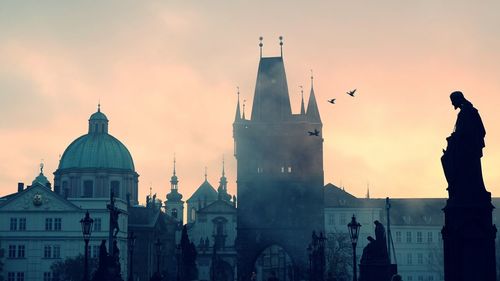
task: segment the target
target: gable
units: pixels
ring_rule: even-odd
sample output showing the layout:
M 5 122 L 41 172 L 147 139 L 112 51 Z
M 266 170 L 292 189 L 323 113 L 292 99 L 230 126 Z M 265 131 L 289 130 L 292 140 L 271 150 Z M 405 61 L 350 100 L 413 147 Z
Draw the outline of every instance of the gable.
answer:
M 198 213 L 236 213 L 236 208 L 231 204 L 221 200 L 218 200 L 213 203 L 199 210 Z
M 80 210 L 80 208 L 76 206 L 69 201 L 45 187 L 39 184 L 36 184 L 28 188 L 19 193 L 13 195 L 0 205 L 0 211 L 4 212 L 7 211 L 68 211 Z

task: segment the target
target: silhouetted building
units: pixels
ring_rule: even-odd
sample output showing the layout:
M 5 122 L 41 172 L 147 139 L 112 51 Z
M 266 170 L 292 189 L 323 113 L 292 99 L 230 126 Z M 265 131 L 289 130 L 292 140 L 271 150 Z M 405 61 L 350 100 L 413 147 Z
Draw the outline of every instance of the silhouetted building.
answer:
M 281 253 L 283 263 L 278 263 L 276 259 L 265 259 L 260 278 L 268 278 L 273 271 L 280 280 L 296 280 L 305 278 L 308 270 L 308 259 L 306 251 L 313 229 L 317 232 L 323 231 L 323 151 L 322 124 L 311 79 L 311 90 L 306 112 L 303 105 L 300 114 L 292 114 L 283 57 L 260 57 L 251 117 L 249 121 L 240 115 L 239 100 L 237 106 L 233 129 L 235 145 L 235 155 L 237 162 L 238 224 L 237 228 L 238 280 L 248 280 L 262 255 Z M 318 129 L 318 136 L 307 133 Z

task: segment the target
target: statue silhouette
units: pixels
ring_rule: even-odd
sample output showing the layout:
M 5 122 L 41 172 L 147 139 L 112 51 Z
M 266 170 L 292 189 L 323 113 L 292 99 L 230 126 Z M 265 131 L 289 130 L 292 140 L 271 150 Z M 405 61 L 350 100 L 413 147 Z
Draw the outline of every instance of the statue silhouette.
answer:
M 455 109 L 460 108 L 454 130 L 451 135 L 447 138 L 448 145 L 441 159 L 445 176 L 447 180 L 450 199 L 455 198 L 469 198 L 472 194 L 477 194 L 486 190 L 483 181 L 481 165 L 482 150 L 485 146 L 484 139 L 486 132 L 477 109 L 467 100 L 461 92 L 457 91 L 450 95 L 451 102 Z

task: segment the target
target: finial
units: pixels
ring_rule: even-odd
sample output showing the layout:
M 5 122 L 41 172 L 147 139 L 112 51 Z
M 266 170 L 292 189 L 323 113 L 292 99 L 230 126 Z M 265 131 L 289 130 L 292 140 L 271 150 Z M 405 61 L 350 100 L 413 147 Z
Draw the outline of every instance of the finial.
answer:
M 245 113 L 246 99 L 244 99 L 243 104 L 243 115 L 242 119 L 245 120 Z
M 303 100 L 303 87 L 304 86 L 300 85 L 299 86 L 301 93 L 301 94 Z
M 239 104 L 240 94 L 240 90 L 239 86 L 237 86 L 237 90 L 238 102 Z
M 150 195 L 149 195 L 151 199 L 152 195 L 152 182 L 150 182 Z
M 222 177 L 225 177 L 225 162 L 224 155 L 223 153 L 222 160 Z
M 98 105 L 98 112 L 100 112 L 100 105 L 101 107 L 100 103 L 100 99 L 99 98 Z
M 205 165 L 205 172 L 204 177 L 205 175 L 205 181 L 207 181 L 207 168 Z
M 176 173 L 176 159 L 175 154 L 174 152 L 173 167 L 173 174 L 175 177 Z
M 261 35 L 259 38 L 260 44 L 259 42 L 260 52 L 260 58 L 262 58 L 262 52 L 263 42 L 263 38 Z
M 311 88 L 313 88 L 313 82 L 314 78 L 313 71 L 314 70 L 310 69 L 311 75 L 310 80 L 311 78 Z
M 280 43 L 279 43 L 280 45 L 281 57 L 283 57 L 283 36 L 279 36 Z
M 44 162 L 43 164 L 44 160 L 42 159 L 41 158 L 40 169 L 40 173 L 43 174 Z

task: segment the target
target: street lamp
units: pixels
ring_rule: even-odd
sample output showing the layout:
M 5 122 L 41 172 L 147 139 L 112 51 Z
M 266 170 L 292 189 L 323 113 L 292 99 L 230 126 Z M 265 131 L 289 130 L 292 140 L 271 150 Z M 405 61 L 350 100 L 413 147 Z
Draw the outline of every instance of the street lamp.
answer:
M 357 276 L 356 261 L 357 263 L 356 254 L 356 247 L 359 235 L 359 230 L 361 226 L 361 224 L 356 221 L 356 218 L 354 214 L 353 214 L 351 222 L 346 226 L 348 227 L 350 234 L 350 238 L 352 243 L 353 251 L 353 281 L 357 281 Z
M 133 255 L 136 239 L 137 238 L 134 234 L 134 232 L 130 232 L 128 236 L 129 255 L 129 276 L 128 280 L 131 281 L 133 281 Z
M 84 281 L 88 281 L 89 280 L 88 259 L 88 246 L 91 234 L 93 224 L 93 220 L 90 216 L 88 210 L 87 211 L 84 218 L 80 220 L 81 225 L 82 229 L 82 232 L 85 243 L 85 247 L 84 251 L 85 255 L 84 268 Z
M 157 271 L 156 271 L 159 277 L 160 274 L 160 270 L 159 272 L 160 268 L 159 269 L 160 265 L 160 256 L 161 248 L 162 244 L 159 238 L 158 238 L 156 243 L 154 244 L 156 249 L 157 259 Z

